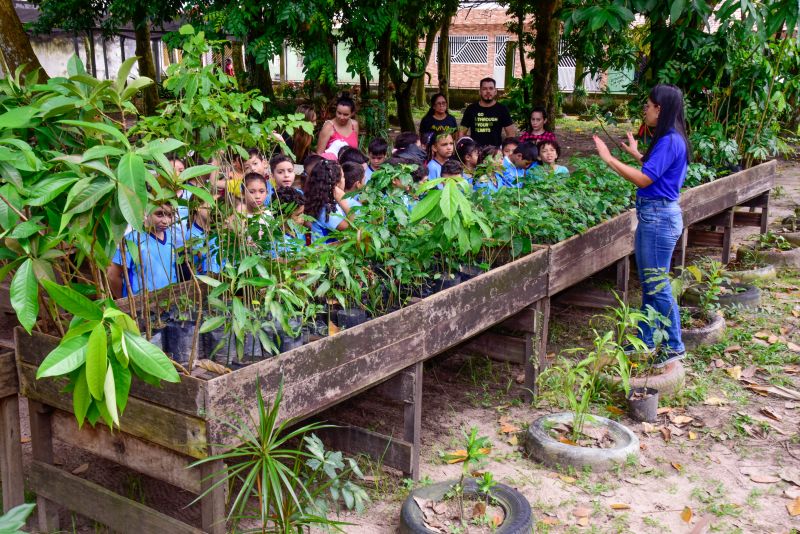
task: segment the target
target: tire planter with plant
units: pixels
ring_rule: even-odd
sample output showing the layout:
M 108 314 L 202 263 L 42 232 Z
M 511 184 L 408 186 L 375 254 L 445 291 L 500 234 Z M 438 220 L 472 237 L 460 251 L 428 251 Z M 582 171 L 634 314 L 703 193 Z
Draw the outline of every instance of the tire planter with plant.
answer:
M 535 522 L 530 504 L 520 492 L 504 484 L 498 484 L 491 490 L 491 496 L 504 511 L 505 517 L 503 521 L 494 532 L 498 534 L 529 534 L 533 529 Z M 432 534 L 436 532 L 425 525 L 423 513 L 413 497 L 439 502 L 458 480 L 453 480 L 434 484 L 414 490 L 404 502 L 401 509 L 400 525 L 399 532 L 403 534 Z M 468 496 L 479 496 L 478 487 L 474 479 L 467 479 L 464 483 L 464 494 Z
M 771 280 L 777 278 L 777 271 L 774 265 L 766 265 L 766 266 L 740 270 L 726 270 L 726 274 L 735 282 L 742 283 L 747 283 L 759 280 Z
M 684 344 L 687 350 L 691 350 L 703 345 L 710 345 L 719 342 L 722 338 L 725 332 L 726 325 L 724 317 L 718 312 L 710 312 L 703 317 L 699 317 L 699 312 L 696 308 L 691 310 L 693 319 L 699 319 L 705 323 L 701 326 L 696 326 L 682 327 L 681 336 Z
M 630 385 L 631 389 L 645 387 L 658 389 L 662 397 L 667 397 L 673 395 L 682 389 L 685 382 L 685 368 L 681 361 L 674 361 L 659 369 L 652 369 L 652 374 L 645 376 L 632 376 L 630 379 Z M 621 379 L 617 376 L 604 375 L 605 379 L 615 383 L 619 383 Z
M 725 307 L 734 305 L 754 308 L 759 306 L 761 301 L 761 293 L 759 288 L 751 284 L 737 283 L 731 283 L 722 285 L 724 292 L 720 293 L 717 298 L 717 302 L 720 306 Z M 697 305 L 700 300 L 699 291 L 690 288 L 683 296 L 683 302 L 689 305 Z
M 639 440 L 633 432 L 621 424 L 601 416 L 587 416 L 587 423 L 605 426 L 615 442 L 615 446 L 611 448 L 594 448 L 577 446 L 564 443 L 552 437 L 547 427 L 552 424 L 569 423 L 573 420 L 573 413 L 567 412 L 542 416 L 532 423 L 525 435 L 525 448 L 530 457 L 550 467 L 573 467 L 579 471 L 587 467 L 594 472 L 608 471 L 619 465 L 624 465 L 630 455 L 639 456 Z
M 742 260 L 747 257 L 754 257 L 760 261 L 779 267 L 792 268 L 800 268 L 800 247 L 795 247 L 788 250 L 780 250 L 774 249 L 762 250 L 747 246 L 741 246 L 737 251 L 737 260 Z

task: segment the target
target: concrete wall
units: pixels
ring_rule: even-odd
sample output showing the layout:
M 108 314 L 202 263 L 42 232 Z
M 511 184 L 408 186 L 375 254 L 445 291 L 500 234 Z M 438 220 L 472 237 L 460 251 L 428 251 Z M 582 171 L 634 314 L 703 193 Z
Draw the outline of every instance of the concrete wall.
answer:
M 53 34 L 49 35 L 31 38 L 32 47 L 47 74 L 52 77 L 67 76 L 67 63 L 69 59 L 75 52 L 74 39 L 66 34 Z M 108 63 L 108 72 L 106 72 L 103 56 L 103 38 L 97 34 L 94 39 L 97 65 L 97 77 L 101 79 L 115 78 L 123 60 L 119 37 L 115 37 L 106 41 L 106 56 Z M 78 36 L 78 55 L 89 72 L 88 51 L 88 38 Z M 124 39 L 125 55 L 127 59 L 135 54 L 135 41 L 131 38 Z M 133 78 L 138 76 L 138 66 L 134 64 L 130 74 Z

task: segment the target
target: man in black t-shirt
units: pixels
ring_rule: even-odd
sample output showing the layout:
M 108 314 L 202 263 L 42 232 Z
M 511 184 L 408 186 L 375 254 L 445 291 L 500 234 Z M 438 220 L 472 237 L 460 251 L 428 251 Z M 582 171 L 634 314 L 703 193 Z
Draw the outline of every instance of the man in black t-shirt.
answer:
M 496 81 L 492 78 L 483 78 L 480 83 L 480 101 L 469 105 L 465 110 L 461 123 L 462 135 L 466 134 L 468 129 L 470 137 L 479 145 L 484 146 L 490 145 L 499 146 L 504 137 L 515 136 L 517 132 L 512 120 L 510 113 L 506 106 L 496 101 Z

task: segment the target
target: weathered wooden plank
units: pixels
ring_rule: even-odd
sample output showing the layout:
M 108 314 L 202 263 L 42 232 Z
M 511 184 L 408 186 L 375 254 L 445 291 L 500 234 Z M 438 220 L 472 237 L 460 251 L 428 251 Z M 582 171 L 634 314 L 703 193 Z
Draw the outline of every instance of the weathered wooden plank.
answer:
M 774 187 L 775 180 L 776 162 L 771 161 L 694 188 L 687 190 L 681 194 L 680 203 L 683 211 L 684 225 L 688 225 L 707 218 L 728 208 L 738 205 L 764 193 Z
M 425 334 L 425 350 L 427 357 L 440 353 L 485 330 L 516 313 L 545 296 L 547 291 L 548 250 L 539 250 L 522 259 L 498 268 L 478 278 L 473 279 L 450 290 L 433 295 L 420 304 L 420 312 L 426 323 L 420 332 Z
M 485 356 L 498 361 L 506 361 L 521 364 L 525 362 L 527 358 L 526 349 L 526 336 L 514 336 L 502 334 L 491 331 L 487 331 L 478 335 L 459 347 L 460 350 Z
M 79 429 L 73 414 L 57 410 L 52 415 L 53 433 L 55 438 L 65 443 L 85 450 L 123 466 L 197 494 L 201 492 L 200 469 L 188 469 L 187 467 L 194 459 L 119 431 L 112 433 L 103 425 L 92 426 L 85 424 Z
M 201 417 L 206 413 L 206 381 L 182 375 L 180 383 L 162 383 L 163 387 L 157 388 L 145 383 L 134 376 L 131 386 L 130 396 L 192 416 Z M 20 327 L 16 327 L 15 332 L 17 358 L 23 362 L 37 367 L 44 359 L 59 343 L 59 338 L 38 332 L 29 335 Z
M 611 290 L 595 287 L 589 287 L 583 284 L 566 290 L 554 297 L 554 302 L 562 306 L 575 306 L 596 309 L 604 309 L 608 307 L 615 307 L 618 303 Z
M 400 373 L 377 385 L 370 390 L 368 394 L 377 396 L 391 402 L 412 402 L 414 398 L 415 385 L 414 374 L 415 373 L 405 370 Z
M 24 503 L 24 481 L 22 455 L 20 440 L 21 436 L 20 425 L 19 402 L 18 396 L 14 394 L 0 398 L 0 480 L 2 484 L 3 511 L 8 512 L 11 508 Z
M 337 426 L 333 428 L 327 428 L 316 432 L 327 448 L 344 451 L 353 454 L 363 453 L 373 458 L 381 459 L 383 464 L 411 474 L 412 469 L 412 443 L 358 427 L 344 424 L 338 424 L 334 422 Z
M 549 273 L 549 288 L 548 295 L 553 295 L 581 281 L 633 252 L 634 234 L 636 222 L 636 210 L 630 210 L 592 228 L 582 234 L 574 236 L 551 247 Z
M 198 469 L 201 473 L 202 481 L 202 491 L 205 495 L 200 502 L 201 510 L 201 519 L 203 530 L 209 534 L 225 534 L 227 530 L 226 519 L 227 515 L 226 504 L 227 483 L 216 484 L 225 477 L 225 464 L 223 460 L 215 460 L 201 465 Z
M 129 434 L 195 458 L 202 458 L 207 456 L 206 426 L 205 421 L 133 397 L 129 397 L 125 412 L 120 418 L 120 430 Z M 66 378 L 35 380 L 36 367 L 22 362 L 17 363 L 20 380 L 20 390 L 23 395 L 29 398 L 71 413 L 73 409 L 71 397 L 62 392 L 67 382 Z
M 713 247 L 722 247 L 724 240 L 724 232 L 709 231 L 690 228 L 688 238 L 688 246 Z
M 34 401 L 29 401 L 29 416 L 31 435 L 32 454 L 34 461 L 49 464 L 53 464 L 53 446 L 51 417 L 53 408 Z M 48 499 L 42 494 L 37 494 L 37 515 L 39 530 L 43 532 L 53 532 L 59 530 L 58 505 Z
M 534 306 L 529 306 L 497 325 L 501 329 L 519 332 L 534 333 L 535 321 L 536 310 Z
M 736 211 L 734 217 L 734 226 L 736 227 L 761 226 L 763 217 L 762 213 L 754 212 L 755 213 Z
M 45 463 L 34 460 L 31 465 L 30 482 L 32 490 L 50 500 L 59 503 L 68 509 L 108 526 L 117 532 L 135 534 L 147 533 L 202 534 L 202 531 L 183 522 L 156 511 L 145 505 L 119 495 L 95 483 L 78 477 Z
M 424 363 L 420 361 L 416 363 L 411 371 L 406 374 L 411 378 L 405 382 L 411 382 L 413 390 L 412 398 L 405 403 L 404 407 L 403 434 L 404 440 L 411 444 L 410 470 L 403 471 L 404 475 L 409 476 L 415 481 L 419 481 L 420 470 L 421 429 L 422 409 L 422 398 L 423 392 L 422 388 Z
M 16 395 L 19 391 L 19 384 L 16 367 L 14 351 L 7 351 L 0 354 L 0 398 L 12 395 Z

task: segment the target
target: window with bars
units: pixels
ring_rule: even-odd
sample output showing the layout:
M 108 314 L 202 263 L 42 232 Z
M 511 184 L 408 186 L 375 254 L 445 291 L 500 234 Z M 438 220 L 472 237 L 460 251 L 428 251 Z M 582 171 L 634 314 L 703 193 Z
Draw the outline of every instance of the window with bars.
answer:
M 486 64 L 488 61 L 488 36 L 484 35 L 459 36 L 454 35 L 449 36 L 450 50 L 450 58 L 451 64 Z M 434 56 L 438 63 L 438 51 L 439 39 L 437 36 L 434 52 Z

